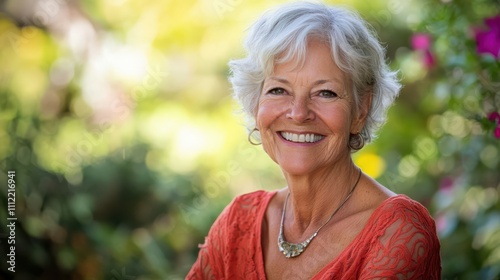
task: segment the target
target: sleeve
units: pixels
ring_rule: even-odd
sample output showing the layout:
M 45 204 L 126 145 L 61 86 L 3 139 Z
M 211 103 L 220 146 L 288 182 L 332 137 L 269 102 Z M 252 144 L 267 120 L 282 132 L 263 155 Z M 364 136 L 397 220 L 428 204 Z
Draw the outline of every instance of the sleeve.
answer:
M 384 224 L 384 229 L 380 235 L 373 239 L 370 251 L 365 260 L 359 279 L 441 279 L 440 243 L 437 237 L 435 223 L 425 208 L 417 202 L 408 199 L 405 203 L 398 203 L 394 205 L 386 211 L 387 215 L 383 217 L 380 224 Z
M 199 245 L 200 250 L 197 259 L 186 276 L 186 279 L 192 280 L 197 279 L 224 279 L 224 255 L 226 244 L 225 240 L 227 235 L 227 228 L 228 218 L 232 203 L 226 207 L 216 220 L 210 229 L 208 235 L 205 239 L 205 243 Z

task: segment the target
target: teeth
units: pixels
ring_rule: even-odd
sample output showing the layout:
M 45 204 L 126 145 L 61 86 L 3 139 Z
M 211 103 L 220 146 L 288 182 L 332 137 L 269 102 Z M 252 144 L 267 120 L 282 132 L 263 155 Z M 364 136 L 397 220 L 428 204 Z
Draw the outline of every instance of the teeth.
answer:
M 312 143 L 316 142 L 324 138 L 324 136 L 315 134 L 296 134 L 288 132 L 281 132 L 281 136 L 287 140 L 289 141 L 301 143 L 307 142 Z

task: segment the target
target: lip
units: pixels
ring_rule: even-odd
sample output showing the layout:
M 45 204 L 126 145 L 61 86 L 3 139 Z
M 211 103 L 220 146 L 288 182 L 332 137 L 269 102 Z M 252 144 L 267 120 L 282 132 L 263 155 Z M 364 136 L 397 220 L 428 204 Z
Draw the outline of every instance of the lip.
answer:
M 292 145 L 305 146 L 309 146 L 317 144 L 323 141 L 326 137 L 326 135 L 320 133 L 309 131 L 301 131 L 285 130 L 281 130 L 276 132 L 276 133 L 281 140 L 288 144 Z M 282 133 L 289 133 L 303 135 L 311 134 L 316 135 L 322 136 L 322 138 L 314 142 L 295 142 L 288 140 L 282 136 Z

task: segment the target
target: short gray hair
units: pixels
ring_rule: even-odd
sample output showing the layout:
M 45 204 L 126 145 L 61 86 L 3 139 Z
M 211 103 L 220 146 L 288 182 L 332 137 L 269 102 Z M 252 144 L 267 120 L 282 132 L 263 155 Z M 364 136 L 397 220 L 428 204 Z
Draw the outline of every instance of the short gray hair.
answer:
M 303 62 L 305 58 L 307 42 L 312 37 L 321 39 L 329 45 L 332 52 L 332 57 L 338 66 L 350 79 L 355 104 L 359 105 L 361 96 L 369 91 L 373 94 L 371 107 L 364 126 L 360 133 L 365 143 L 371 142 L 376 136 L 376 131 L 385 123 L 387 110 L 392 104 L 399 92 L 400 88 L 396 72 L 390 70 L 385 61 L 385 51 L 368 25 L 358 14 L 343 8 L 327 6 L 323 4 L 304 2 L 297 2 L 283 5 L 264 13 L 251 27 L 244 44 L 247 54 L 246 58 L 229 61 L 230 71 L 229 79 L 232 85 L 235 99 L 240 103 L 249 120 L 248 127 L 250 131 L 255 125 L 255 116 L 264 79 L 271 74 L 275 63 L 283 63 L 298 57 L 298 63 Z

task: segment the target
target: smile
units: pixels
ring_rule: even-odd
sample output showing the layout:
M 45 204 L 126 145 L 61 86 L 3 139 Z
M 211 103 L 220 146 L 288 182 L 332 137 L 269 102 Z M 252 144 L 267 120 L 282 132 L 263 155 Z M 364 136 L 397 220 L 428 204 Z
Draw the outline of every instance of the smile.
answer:
M 285 139 L 292 142 L 301 143 L 312 143 L 317 142 L 323 139 L 325 136 L 317 134 L 307 133 L 309 134 L 297 134 L 289 132 L 280 132 L 280 135 Z

